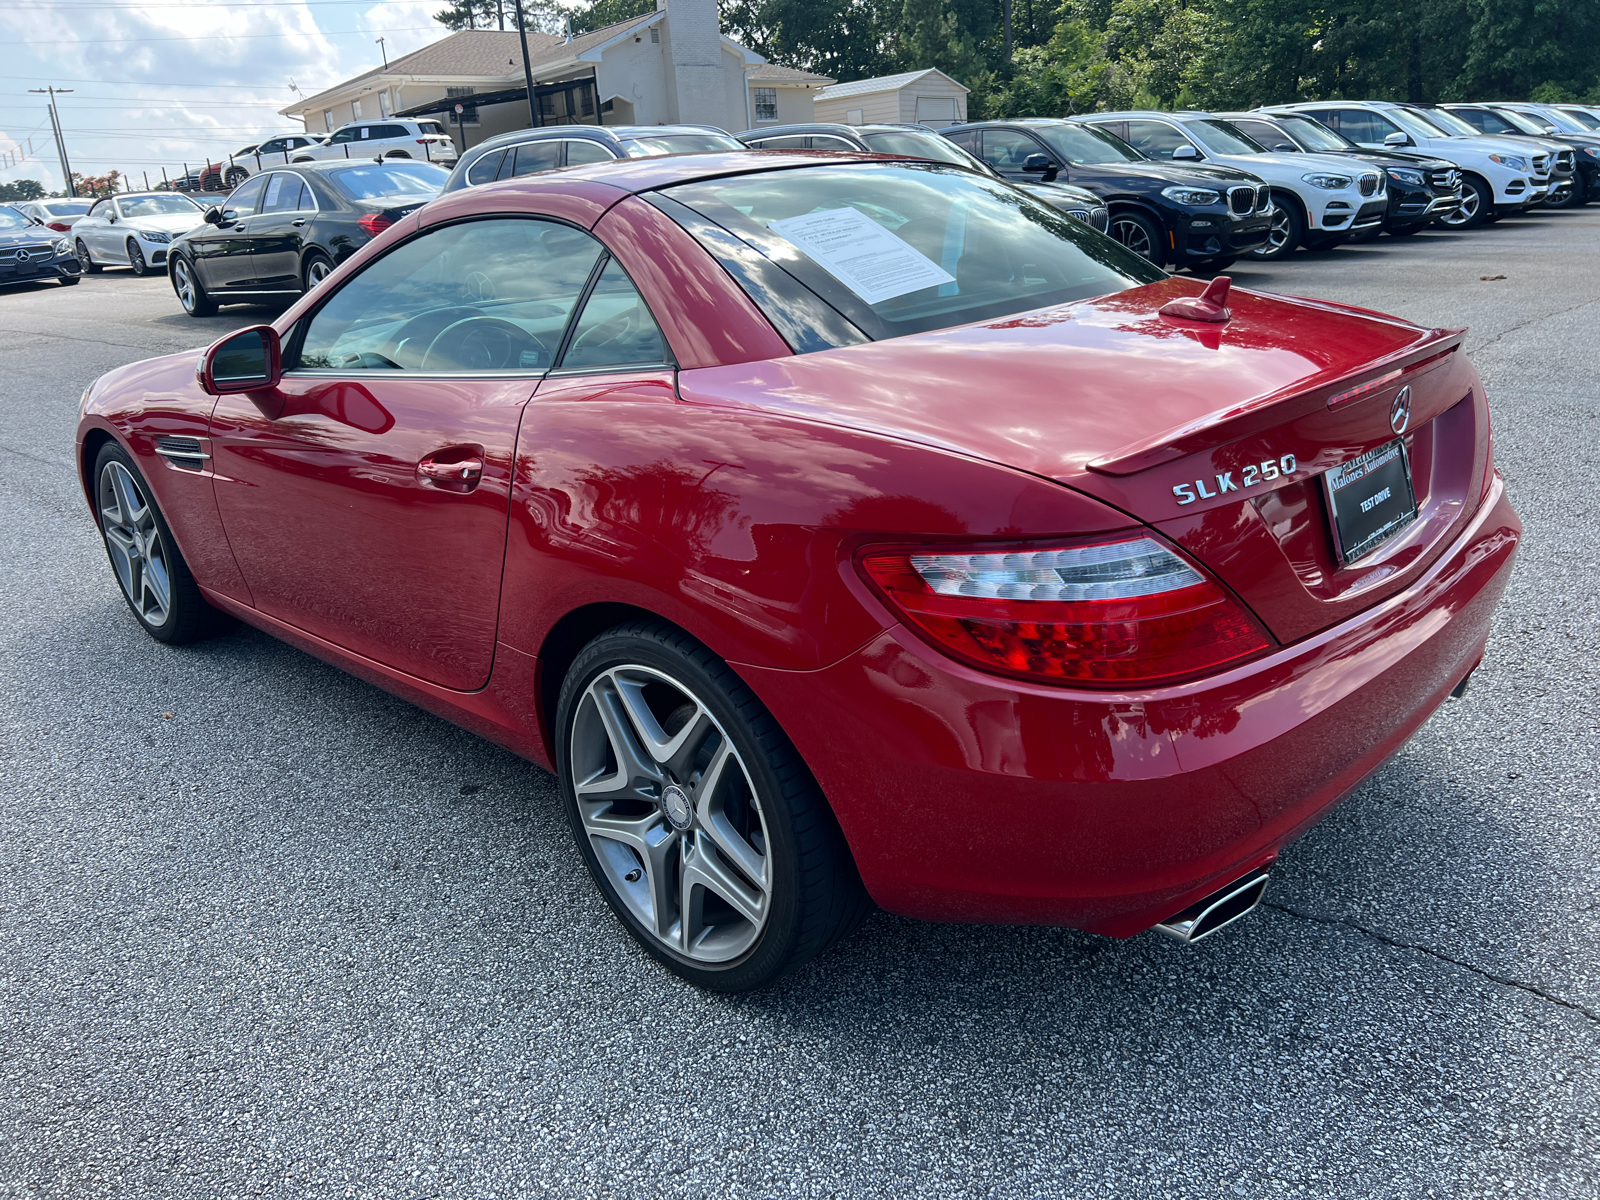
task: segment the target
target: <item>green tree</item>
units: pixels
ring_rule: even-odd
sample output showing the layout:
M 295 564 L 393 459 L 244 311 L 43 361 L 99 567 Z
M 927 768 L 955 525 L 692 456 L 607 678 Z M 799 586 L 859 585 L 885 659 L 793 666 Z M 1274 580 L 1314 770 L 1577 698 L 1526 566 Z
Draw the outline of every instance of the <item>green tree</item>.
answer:
M 654 0 L 597 0 L 593 4 L 586 7 L 571 10 L 566 14 L 570 17 L 572 31 L 575 35 L 594 31 L 653 11 L 655 7 Z
M 22 179 L 9 183 L 0 183 L 0 202 L 16 202 L 29 201 L 43 198 L 48 194 L 40 182 L 32 179 Z

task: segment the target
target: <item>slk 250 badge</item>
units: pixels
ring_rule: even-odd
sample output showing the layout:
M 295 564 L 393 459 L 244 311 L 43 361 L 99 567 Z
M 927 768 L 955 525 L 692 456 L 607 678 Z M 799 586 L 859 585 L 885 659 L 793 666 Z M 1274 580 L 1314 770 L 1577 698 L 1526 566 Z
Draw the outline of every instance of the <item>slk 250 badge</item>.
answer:
M 1295 455 L 1284 455 L 1278 460 L 1246 465 L 1239 473 L 1241 479 L 1236 483 L 1233 470 L 1215 474 L 1216 491 L 1209 490 L 1204 479 L 1196 479 L 1192 485 L 1186 483 L 1175 485 L 1172 490 L 1180 507 L 1202 499 L 1210 499 L 1228 492 L 1244 490 L 1266 482 L 1289 477 L 1297 470 Z

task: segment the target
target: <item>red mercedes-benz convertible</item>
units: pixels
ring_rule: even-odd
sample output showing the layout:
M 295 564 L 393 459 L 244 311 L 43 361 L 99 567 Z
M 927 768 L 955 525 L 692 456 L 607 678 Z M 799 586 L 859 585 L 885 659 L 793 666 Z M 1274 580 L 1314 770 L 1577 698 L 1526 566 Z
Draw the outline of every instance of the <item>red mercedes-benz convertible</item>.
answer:
M 869 904 L 929 920 L 1060 924 L 1122 937 L 1156 926 L 1191 941 L 1238 917 L 1258 900 L 1275 855 L 1393 753 L 1475 669 L 1521 533 L 1492 461 L 1485 391 L 1453 332 L 1360 310 L 1172 279 L 1103 236 L 1000 182 L 941 163 L 779 153 L 687 156 L 579 168 L 449 195 L 390 227 L 274 323 L 232 334 L 206 351 L 136 363 L 106 375 L 86 393 L 77 447 L 83 482 L 123 593 L 149 634 L 171 644 L 196 639 L 230 613 L 557 771 L 580 853 L 624 926 L 652 955 L 693 982 L 727 991 L 763 985 L 850 932 Z

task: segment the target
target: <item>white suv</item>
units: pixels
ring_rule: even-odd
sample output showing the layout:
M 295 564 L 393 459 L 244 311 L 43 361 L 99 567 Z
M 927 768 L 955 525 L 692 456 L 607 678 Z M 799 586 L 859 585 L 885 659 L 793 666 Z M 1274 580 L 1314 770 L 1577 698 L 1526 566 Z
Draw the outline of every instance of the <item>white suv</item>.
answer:
M 227 165 L 222 170 L 222 185 L 229 189 L 236 187 L 250 176 L 264 169 L 288 163 L 297 153 L 322 146 L 322 139 L 306 133 L 295 133 L 272 137 L 260 142 L 250 144 L 228 155 Z
M 291 155 L 291 162 L 301 162 L 332 159 L 414 158 L 434 162 L 446 167 L 454 165 L 458 155 L 453 139 L 438 121 L 385 118 L 380 120 L 350 122 L 335 131 L 321 144 Z
M 1269 107 L 1263 111 L 1297 111 L 1308 115 L 1365 148 L 1384 150 L 1415 148 L 1455 164 L 1462 172 L 1462 201 L 1459 209 L 1437 221 L 1453 228 L 1469 228 L 1502 215 L 1530 208 L 1542 202 L 1548 194 L 1553 153 L 1523 141 L 1485 136 L 1455 136 L 1430 120 L 1425 113 L 1395 102 L 1320 101 Z
M 1384 172 L 1344 156 L 1302 153 L 1273 154 L 1232 124 L 1209 113 L 1189 110 L 1179 113 L 1150 111 L 1085 115 L 1071 119 L 1109 130 L 1150 158 L 1162 161 L 1205 163 L 1248 172 L 1269 183 L 1275 212 L 1267 244 L 1249 252 L 1251 257 L 1269 261 L 1286 257 L 1303 245 L 1315 251 L 1330 248 L 1367 229 L 1381 226 L 1388 204 Z

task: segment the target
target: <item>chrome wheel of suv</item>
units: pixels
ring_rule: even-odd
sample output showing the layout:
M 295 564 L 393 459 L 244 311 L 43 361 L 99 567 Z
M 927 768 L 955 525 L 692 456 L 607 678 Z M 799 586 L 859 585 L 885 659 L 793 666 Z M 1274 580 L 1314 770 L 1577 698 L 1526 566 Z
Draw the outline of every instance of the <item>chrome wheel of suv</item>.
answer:
M 1161 257 L 1158 232 L 1147 219 L 1133 213 L 1118 213 L 1111 217 L 1107 232 L 1116 240 L 1130 250 L 1150 261 L 1160 264 Z
M 1484 213 L 1485 202 L 1481 190 L 1470 181 L 1464 179 L 1462 183 L 1461 200 L 1459 206 L 1451 212 L 1436 218 L 1438 224 L 1445 227 L 1455 229 L 1469 228 L 1479 224 Z

